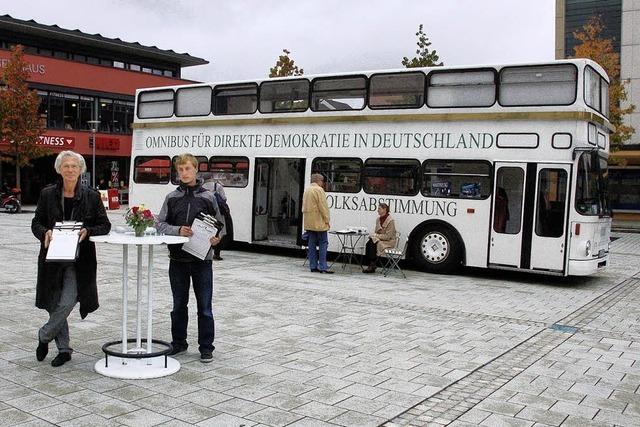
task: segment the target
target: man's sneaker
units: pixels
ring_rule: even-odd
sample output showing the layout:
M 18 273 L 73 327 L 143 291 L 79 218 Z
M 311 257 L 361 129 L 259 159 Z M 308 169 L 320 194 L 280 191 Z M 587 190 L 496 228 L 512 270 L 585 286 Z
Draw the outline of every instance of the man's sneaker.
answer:
M 171 352 L 168 353 L 168 355 L 172 356 L 177 354 L 182 353 L 187 351 L 188 346 L 176 345 L 174 344 L 173 343 Z
M 201 355 L 200 361 L 203 363 L 209 363 L 213 361 L 213 357 L 211 352 L 202 352 Z

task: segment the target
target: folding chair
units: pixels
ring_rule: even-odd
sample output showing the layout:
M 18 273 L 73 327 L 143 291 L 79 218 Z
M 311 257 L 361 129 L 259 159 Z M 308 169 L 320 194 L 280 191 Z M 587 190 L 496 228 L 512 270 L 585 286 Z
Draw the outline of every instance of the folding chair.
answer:
M 400 250 L 400 233 L 397 233 L 396 246 L 397 247 L 385 249 L 384 254 L 386 261 L 383 268 L 382 272 L 385 277 L 394 270 L 398 270 L 406 280 L 406 275 L 402 270 L 399 265 L 400 260 L 405 256 L 407 250 L 408 244 L 408 238 L 404 238 L 404 244 Z

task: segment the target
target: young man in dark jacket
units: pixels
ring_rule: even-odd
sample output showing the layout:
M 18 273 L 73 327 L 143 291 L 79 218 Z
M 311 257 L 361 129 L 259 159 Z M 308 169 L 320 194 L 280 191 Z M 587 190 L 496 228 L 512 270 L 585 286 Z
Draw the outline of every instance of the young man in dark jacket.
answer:
M 171 313 L 172 355 L 186 351 L 188 347 L 187 338 L 189 288 L 192 280 L 197 304 L 198 330 L 198 342 L 202 363 L 208 363 L 212 361 L 214 334 L 214 321 L 212 307 L 213 279 L 212 266 L 212 250 L 205 259 L 201 260 L 182 250 L 182 244 L 169 245 L 169 276 L 173 297 L 173 309 Z M 177 157 L 174 164 L 180 179 L 180 186 L 166 197 L 157 219 L 157 228 L 159 232 L 170 235 L 192 236 L 191 224 L 200 213 L 208 214 L 222 220 L 214 194 L 202 187 L 202 181 L 197 179 L 198 161 L 192 154 L 184 154 Z M 222 235 L 210 239 L 211 246 L 219 245 Z

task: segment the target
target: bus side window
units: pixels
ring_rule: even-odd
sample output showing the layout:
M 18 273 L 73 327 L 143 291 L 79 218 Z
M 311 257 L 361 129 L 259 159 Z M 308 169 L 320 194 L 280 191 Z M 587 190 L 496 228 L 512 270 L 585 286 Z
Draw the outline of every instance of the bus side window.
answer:
M 312 173 L 320 173 L 325 177 L 326 183 L 325 192 L 359 193 L 361 189 L 362 160 L 358 158 L 317 158 L 313 160 L 312 169 Z
M 209 178 L 220 183 L 225 187 L 246 187 L 248 183 L 249 171 L 249 160 L 247 157 L 237 156 L 231 156 L 223 157 L 211 157 L 209 160 L 209 170 L 208 174 Z
M 400 73 L 378 74 L 374 75 L 370 78 L 369 99 L 369 108 L 374 109 L 399 108 L 418 108 L 423 106 L 426 80 L 426 76 L 421 72 L 416 72 L 412 73 Z
M 212 109 L 215 115 L 250 114 L 256 113 L 258 102 L 258 88 L 256 83 L 248 83 L 246 84 L 222 85 L 216 86 L 214 90 L 213 103 Z
M 440 160 L 428 160 L 423 163 L 423 180 L 422 195 L 427 196 L 459 198 L 485 199 L 491 194 L 491 165 L 488 161 Z
M 260 94 L 259 109 L 261 113 L 296 112 L 301 112 L 307 110 L 309 103 L 309 91 L 310 84 L 308 80 L 304 79 L 269 82 L 263 82 L 260 87 Z
M 563 169 L 544 169 L 540 171 L 538 182 L 538 191 L 536 215 L 536 235 L 543 237 L 561 237 L 563 234 L 567 186 L 567 172 Z
M 133 178 L 135 183 L 154 184 L 168 184 L 170 180 L 171 170 L 171 159 L 167 156 L 137 156 L 134 161 L 134 176 Z
M 329 111 L 352 110 L 360 110 L 364 108 L 366 95 L 366 79 L 363 75 L 362 77 L 350 77 L 324 78 L 314 79 L 312 86 L 312 98 L 311 107 L 313 111 Z
M 420 177 L 420 165 L 417 160 L 409 159 L 368 159 L 365 163 L 363 172 L 364 178 L 364 192 L 371 194 L 398 195 L 412 196 L 418 193 L 418 184 Z
M 495 232 L 507 234 L 519 234 L 521 229 L 522 205 L 524 182 L 524 172 L 522 168 L 518 167 L 500 167 L 496 175 L 496 192 L 494 202 L 494 220 L 493 227 Z

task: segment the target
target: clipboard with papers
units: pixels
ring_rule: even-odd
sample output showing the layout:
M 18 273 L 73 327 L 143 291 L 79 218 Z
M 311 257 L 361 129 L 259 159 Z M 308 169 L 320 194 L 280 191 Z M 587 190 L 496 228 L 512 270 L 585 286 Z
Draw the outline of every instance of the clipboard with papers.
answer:
M 186 252 L 202 260 L 204 260 L 211 249 L 210 238 L 218 235 L 224 225 L 213 216 L 201 213 L 196 218 L 191 226 L 193 234 L 187 243 L 183 244 L 182 249 Z
M 62 222 L 56 222 L 52 231 L 52 238 L 49 244 L 46 257 L 46 262 L 72 262 L 76 260 L 78 256 L 79 246 L 79 235 L 83 225 L 82 222 L 66 221 Z

